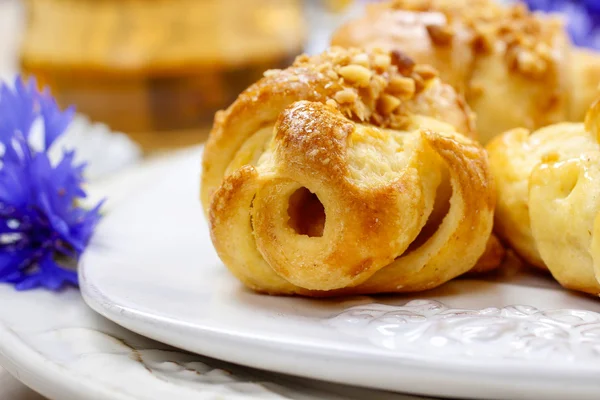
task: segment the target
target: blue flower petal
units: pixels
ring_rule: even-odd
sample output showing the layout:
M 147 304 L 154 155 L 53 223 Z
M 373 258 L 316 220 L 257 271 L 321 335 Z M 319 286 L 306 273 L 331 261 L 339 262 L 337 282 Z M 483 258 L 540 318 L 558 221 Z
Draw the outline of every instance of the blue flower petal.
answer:
M 21 166 L 12 162 L 6 162 L 0 172 L 0 200 L 6 208 L 9 205 L 14 208 L 21 208 L 29 202 L 29 190 L 26 172 Z
M 0 252 L 0 281 L 2 281 L 21 269 L 21 268 L 27 264 L 27 260 L 32 256 L 32 252 L 29 248 L 25 250 L 8 252 L 4 251 Z
M 0 282 L 7 283 L 17 284 L 25 279 L 26 276 L 24 272 L 20 270 L 18 270 L 4 276 L 0 277 Z
M 31 79 L 26 85 L 18 76 L 14 83 L 14 91 L 10 89 L 7 85 L 0 86 L 0 141 L 6 145 L 17 130 L 27 137 L 36 117 L 36 101 L 35 80 Z
M 0 236 L 0 282 L 12 283 L 19 291 L 41 287 L 56 291 L 67 285 L 77 285 L 77 272 L 63 268 L 54 260 L 58 257 L 78 258 L 87 245 L 100 216 L 101 202 L 91 210 L 81 209 L 76 202 L 87 195 L 82 187 L 85 164 L 76 165 L 74 151 L 65 151 L 61 160 L 54 166 L 46 152 L 67 128 L 75 111 L 71 108 L 62 112 L 48 91 L 39 92 L 33 79 L 25 82 L 18 78 L 12 89 L 5 85 L 0 85 L 0 142 L 6 148 L 0 160 Z M 44 146 L 40 153 L 29 145 L 29 133 L 35 120 L 40 118 L 44 128 Z
M 25 277 L 15 285 L 16 289 L 21 291 L 28 290 L 40 287 L 44 287 L 48 289 L 56 291 L 61 289 L 65 286 L 78 286 L 77 273 L 74 271 L 63 269 L 55 263 L 49 255 L 40 261 L 38 271 L 30 274 Z
M 600 14 L 600 2 L 597 0 L 581 0 L 581 1 L 585 6 L 590 13 L 595 14 Z
M 45 90 L 40 96 L 41 113 L 44 120 L 44 130 L 45 150 L 49 149 L 56 139 L 63 133 L 70 123 L 75 113 L 74 107 L 69 108 L 63 112 L 61 112 L 55 100 L 51 96 L 48 90 Z

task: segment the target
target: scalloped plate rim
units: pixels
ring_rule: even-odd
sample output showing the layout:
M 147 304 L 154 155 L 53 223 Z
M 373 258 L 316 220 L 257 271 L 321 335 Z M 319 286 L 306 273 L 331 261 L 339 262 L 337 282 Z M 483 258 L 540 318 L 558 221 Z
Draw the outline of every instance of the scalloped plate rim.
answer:
M 280 350 L 276 345 L 287 345 L 306 356 L 323 355 L 323 352 L 333 354 L 342 349 L 337 349 L 325 346 L 310 346 L 278 340 L 267 340 L 263 338 L 245 334 L 239 331 L 222 329 L 188 323 L 162 315 L 147 313 L 120 305 L 113 302 L 102 294 L 96 286 L 86 280 L 85 272 L 81 272 L 80 278 L 87 283 L 82 287 L 82 295 L 87 304 L 98 313 L 118 324 L 132 331 L 162 342 L 178 347 L 176 343 L 171 343 L 168 337 L 164 340 L 136 331 L 136 325 L 131 320 L 139 321 L 149 325 L 161 321 L 170 327 L 196 333 L 200 331 L 208 337 L 213 336 L 208 340 L 228 340 L 231 344 L 260 346 L 263 351 Z M 433 355 L 416 355 L 412 353 L 395 353 L 379 349 L 366 350 L 362 349 L 354 349 L 349 353 L 355 361 L 365 361 L 359 357 L 376 355 L 386 361 L 394 363 L 400 360 L 415 363 L 404 367 L 415 367 L 431 369 L 431 363 L 435 361 L 443 372 L 455 372 L 457 364 L 464 369 L 460 373 L 481 373 L 482 369 L 491 371 L 484 371 L 491 373 L 497 366 L 484 362 L 480 359 L 453 360 L 443 359 Z M 549 373 L 556 373 L 563 377 L 566 372 L 571 372 L 575 374 L 589 373 L 589 377 L 581 377 L 585 380 L 598 377 L 600 366 L 594 367 L 588 364 L 580 365 L 575 365 L 568 371 L 554 364 L 549 364 L 543 361 L 531 360 L 526 361 L 527 365 L 523 366 L 523 360 L 511 359 L 503 359 L 502 363 L 510 363 L 516 377 L 525 372 L 530 374 L 532 366 L 546 370 L 540 372 L 540 379 L 547 379 Z M 212 350 L 208 347 L 202 350 L 202 354 L 231 362 L 235 362 L 256 368 L 264 368 L 260 363 L 252 362 L 248 364 L 239 361 L 227 354 L 213 354 Z M 80 270 L 85 271 L 84 262 Z M 288 373 L 298 375 L 297 371 Z M 192 350 L 180 347 L 184 350 Z M 371 304 L 380 304 L 375 302 Z

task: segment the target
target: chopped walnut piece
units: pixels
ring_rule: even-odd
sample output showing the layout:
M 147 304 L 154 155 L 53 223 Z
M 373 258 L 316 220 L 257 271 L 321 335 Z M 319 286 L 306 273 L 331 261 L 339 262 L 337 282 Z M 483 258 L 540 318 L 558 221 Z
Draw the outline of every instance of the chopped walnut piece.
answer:
M 373 63 L 376 68 L 380 70 L 386 70 L 390 67 L 391 63 L 391 58 L 389 54 L 377 54 L 374 58 L 374 59 Z
M 414 80 L 410 78 L 398 77 L 393 77 L 390 81 L 388 86 L 387 91 L 393 94 L 396 94 L 405 99 L 409 99 L 413 97 L 416 89 Z
M 415 86 L 415 93 L 417 94 L 421 92 L 425 87 L 425 82 L 421 76 L 413 73 L 411 77 L 414 82 Z
M 415 66 L 413 73 L 419 75 L 426 81 L 431 79 L 437 77 L 439 73 L 438 72 L 435 68 L 429 65 L 425 64 L 420 64 Z
M 368 86 L 372 75 L 372 71 L 365 67 L 358 65 L 348 65 L 339 68 L 338 72 L 343 78 L 349 82 L 357 84 L 360 87 L 364 87 Z
M 337 109 L 338 108 L 338 104 L 335 100 L 331 99 L 328 99 L 326 102 L 327 105 L 335 109 Z
M 271 69 L 264 71 L 263 76 L 266 77 L 273 76 L 278 74 L 282 71 L 279 69 Z
M 335 101 L 336 101 L 340 104 L 345 104 L 352 103 L 356 101 L 358 97 L 357 93 L 353 90 L 349 89 L 345 89 L 340 91 L 339 91 L 334 95 Z
M 370 63 L 368 55 L 364 53 L 362 53 L 353 57 L 351 62 L 354 64 L 362 66 L 368 68 L 370 67 Z
M 322 72 L 322 73 L 331 70 L 332 66 L 330 62 L 325 62 L 315 67 L 317 71 Z
M 383 115 L 387 115 L 392 113 L 402 102 L 396 97 L 388 94 L 383 94 L 380 98 L 378 103 L 378 107 L 380 111 Z
M 395 50 L 391 52 L 391 64 L 397 67 L 398 71 L 404 76 L 408 76 L 412 73 L 415 63 L 412 59 L 405 54 L 399 51 Z
M 338 76 L 336 72 L 331 69 L 326 71 L 326 75 L 331 79 L 333 80 L 337 80 L 338 78 Z

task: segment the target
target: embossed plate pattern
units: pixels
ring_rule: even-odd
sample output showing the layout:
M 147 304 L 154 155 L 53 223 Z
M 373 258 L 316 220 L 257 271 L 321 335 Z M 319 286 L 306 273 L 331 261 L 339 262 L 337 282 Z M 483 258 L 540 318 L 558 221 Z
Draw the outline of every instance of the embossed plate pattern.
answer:
M 564 291 L 548 278 L 514 271 L 512 262 L 496 278 L 456 280 L 438 289 L 415 296 L 367 296 L 330 300 L 316 300 L 262 296 L 246 291 L 222 266 L 213 249 L 198 200 L 199 156 L 193 153 L 174 160 L 159 171 L 147 186 L 112 211 L 101 224 L 91 246 L 82 259 L 80 274 L 84 299 L 98 312 L 129 329 L 155 339 L 190 351 L 249 366 L 330 381 L 419 394 L 476 398 L 596 398 L 600 390 L 600 301 Z
M 276 400 L 340 400 L 374 398 L 385 400 L 408 400 L 417 398 L 383 392 L 325 383 L 275 374 L 229 364 L 197 355 L 185 353 L 130 332 L 103 318 L 87 307 L 75 289 L 57 294 L 39 291 L 21 293 L 5 285 L 0 285 L 0 363 L 16 377 L 51 400 L 193 400 L 216 399 L 239 400 L 261 399 Z M 0 399 L 12 400 L 11 393 L 0 394 Z

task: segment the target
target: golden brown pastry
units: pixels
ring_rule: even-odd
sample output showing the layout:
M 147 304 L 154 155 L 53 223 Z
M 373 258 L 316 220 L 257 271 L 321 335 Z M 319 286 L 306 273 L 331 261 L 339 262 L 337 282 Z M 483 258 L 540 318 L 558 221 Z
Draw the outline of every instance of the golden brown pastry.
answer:
M 584 123 L 562 123 L 546 127 L 532 133 L 525 129 L 515 129 L 495 138 L 488 146 L 492 170 L 497 180 L 498 198 L 495 228 L 498 234 L 518 252 L 525 260 L 541 268 L 547 268 L 562 286 L 596 295 L 600 294 L 600 201 L 600 102 L 596 101 L 589 110 Z
M 252 289 L 273 294 L 297 294 L 320 296 L 354 293 L 407 292 L 432 288 L 471 269 L 486 249 L 492 226 L 495 194 L 485 151 L 474 141 L 459 133 L 473 134 L 470 111 L 450 87 L 442 83 L 430 67 L 416 64 L 400 53 L 333 48 L 315 57 L 302 56 L 288 69 L 268 72 L 262 80 L 249 88 L 225 111 L 218 113 L 203 159 L 202 200 L 210 221 L 211 236 L 221 260 L 243 282 Z M 492 241 L 481 265 L 498 263 L 500 244 Z
M 596 53 L 575 48 L 570 43 L 562 23 L 554 16 L 530 13 L 523 4 L 501 5 L 492 0 L 396 0 L 369 6 L 364 17 L 348 23 L 337 31 L 332 40 L 332 44 L 341 46 L 392 49 L 403 51 L 418 62 L 430 64 L 439 70 L 441 78 L 463 93 L 469 105 L 477 115 L 477 127 L 483 143 L 506 130 L 518 127 L 533 129 L 566 120 L 581 121 L 587 109 L 596 96 L 600 77 L 600 56 Z

